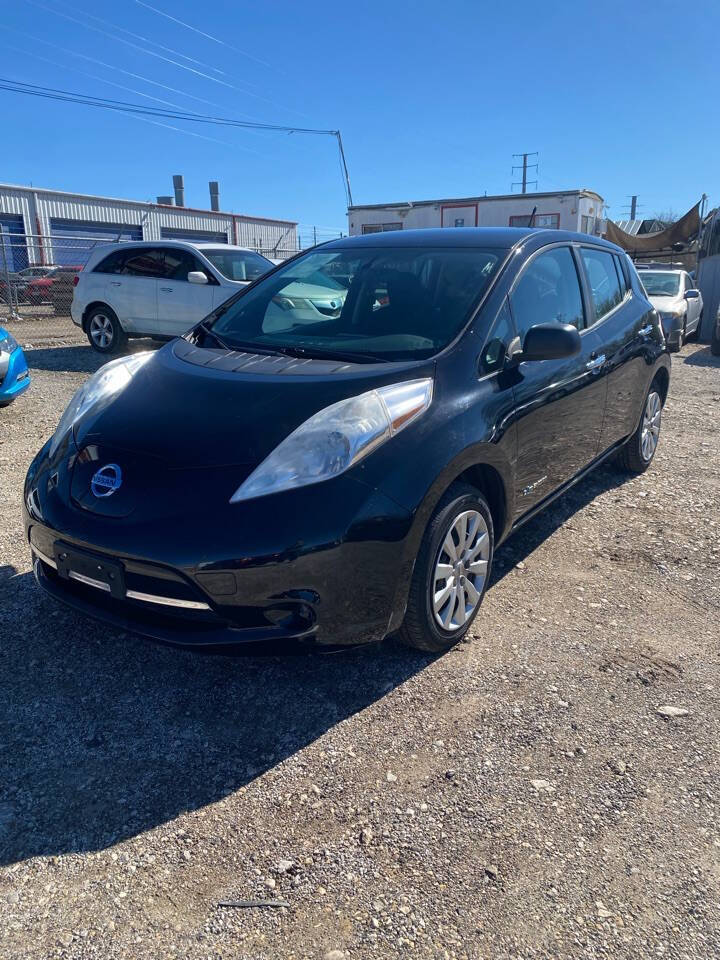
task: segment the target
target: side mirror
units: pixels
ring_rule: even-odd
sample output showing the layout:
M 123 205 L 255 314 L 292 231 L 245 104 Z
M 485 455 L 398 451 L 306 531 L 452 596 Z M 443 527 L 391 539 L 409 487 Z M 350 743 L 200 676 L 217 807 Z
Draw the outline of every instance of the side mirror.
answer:
M 572 356 L 580 352 L 581 348 L 581 341 L 579 332 L 573 325 L 565 324 L 542 323 L 532 326 L 527 332 L 524 340 L 522 352 L 517 358 L 521 362 L 560 359 Z
M 699 299 L 699 291 L 695 289 L 690 289 L 685 292 L 685 299 Z
M 188 272 L 187 277 L 187 281 L 191 283 L 200 284 L 208 284 L 208 278 L 206 274 L 202 271 L 192 271 Z

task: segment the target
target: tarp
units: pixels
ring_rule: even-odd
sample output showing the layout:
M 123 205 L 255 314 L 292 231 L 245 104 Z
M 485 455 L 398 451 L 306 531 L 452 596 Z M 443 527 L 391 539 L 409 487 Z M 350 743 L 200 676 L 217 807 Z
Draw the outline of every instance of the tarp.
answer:
M 656 233 L 640 235 L 632 235 L 625 232 L 608 219 L 605 239 L 615 243 L 630 253 L 653 253 L 672 248 L 674 244 L 679 243 L 686 245 L 698 234 L 700 227 L 700 201 L 674 224 L 666 229 Z

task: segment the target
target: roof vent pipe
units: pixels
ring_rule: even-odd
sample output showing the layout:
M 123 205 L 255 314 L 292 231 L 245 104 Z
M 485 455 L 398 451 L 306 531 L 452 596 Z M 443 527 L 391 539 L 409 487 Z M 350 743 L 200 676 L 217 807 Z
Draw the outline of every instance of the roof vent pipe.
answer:
M 218 181 L 209 181 L 210 205 L 210 210 L 217 212 L 220 210 L 219 199 L 219 185 Z
M 184 207 L 185 205 L 184 180 L 183 175 L 173 175 L 173 184 L 175 196 L 175 203 L 177 206 Z

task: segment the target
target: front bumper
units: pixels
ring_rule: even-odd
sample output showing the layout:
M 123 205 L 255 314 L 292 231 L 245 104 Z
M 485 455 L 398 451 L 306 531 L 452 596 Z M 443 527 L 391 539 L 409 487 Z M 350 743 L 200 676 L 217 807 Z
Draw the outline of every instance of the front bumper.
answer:
M 0 405 L 8 404 L 28 388 L 30 384 L 30 378 L 27 364 L 22 350 L 19 346 L 10 354 L 6 371 L 0 380 Z
M 661 315 L 661 324 L 669 350 L 678 349 L 680 345 L 680 340 L 684 326 L 684 317 L 679 317 L 668 315 Z
M 409 575 L 402 562 L 413 519 L 408 511 L 360 481 L 344 476 L 321 484 L 218 509 L 216 514 L 178 516 L 173 521 L 99 516 L 74 505 L 62 464 L 49 463 L 42 451 L 29 470 L 24 499 L 24 522 L 37 582 L 56 599 L 119 628 L 177 645 L 218 647 L 241 644 L 257 644 L 277 650 L 305 646 L 340 647 L 383 639 L 397 608 L 400 578 Z M 58 552 L 62 544 L 123 567 L 125 592 L 121 599 L 110 595 L 108 587 L 69 577 L 58 570 Z

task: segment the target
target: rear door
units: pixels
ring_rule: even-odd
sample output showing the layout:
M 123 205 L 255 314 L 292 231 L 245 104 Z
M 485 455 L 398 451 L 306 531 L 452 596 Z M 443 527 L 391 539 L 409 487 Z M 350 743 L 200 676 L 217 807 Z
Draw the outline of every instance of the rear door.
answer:
M 164 274 L 158 285 L 158 332 L 164 335 L 181 336 L 211 312 L 218 299 L 219 284 L 209 269 L 190 251 L 179 247 L 167 247 L 163 249 L 164 267 Z M 188 273 L 193 271 L 201 272 L 207 277 L 207 283 L 203 284 L 192 283 L 187 280 Z
M 583 245 L 580 250 L 580 259 L 586 279 L 591 303 L 593 327 L 601 341 L 601 350 L 606 359 L 601 371 L 603 379 L 607 381 L 607 403 L 600 443 L 601 453 L 631 434 L 636 428 L 646 386 L 648 367 L 646 357 L 648 348 L 658 334 L 653 318 L 653 310 L 643 297 L 636 296 L 632 288 L 631 267 L 626 256 L 602 248 Z
M 600 338 L 588 325 L 588 309 L 575 252 L 569 245 L 558 244 L 544 248 L 531 258 L 514 284 L 509 299 L 514 322 L 522 342 L 530 326 L 541 323 L 572 323 L 580 332 L 582 346 L 578 354 L 564 359 L 519 363 L 515 385 L 517 438 L 516 501 L 516 518 L 527 512 L 592 461 L 597 454 L 604 414 L 606 385 L 599 373 L 603 363 Z
M 108 303 L 116 312 L 124 329 L 128 332 L 136 333 L 153 334 L 158 332 L 157 302 L 159 278 L 163 277 L 165 272 L 164 253 L 162 249 L 155 247 L 135 247 L 128 251 L 126 256 L 119 261 L 116 271 L 108 276 Z

